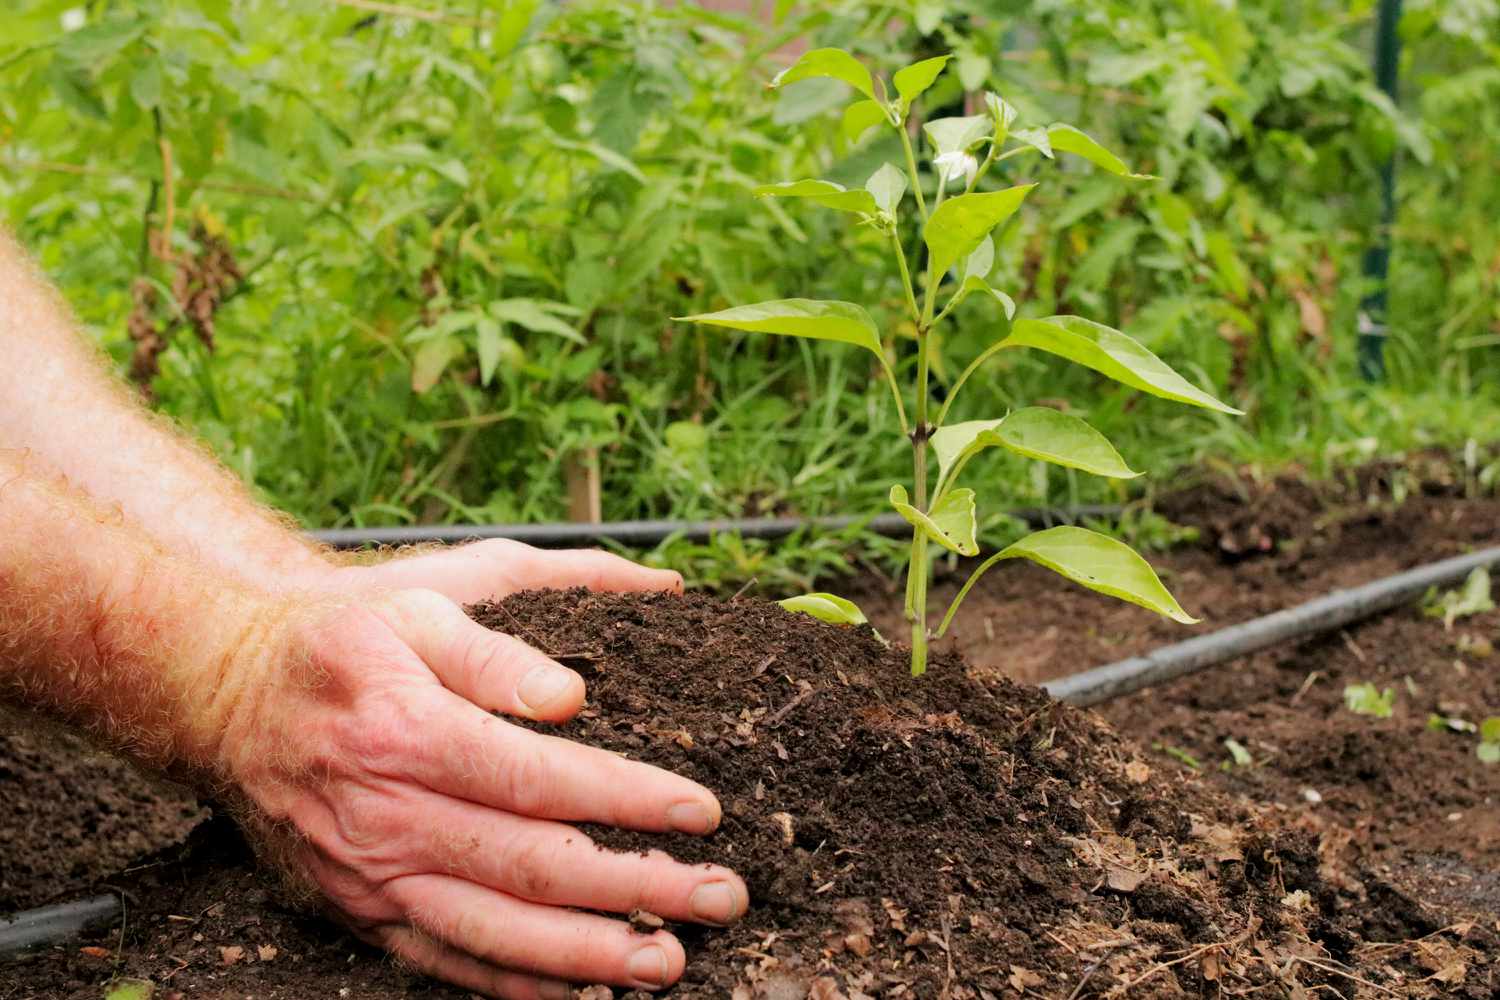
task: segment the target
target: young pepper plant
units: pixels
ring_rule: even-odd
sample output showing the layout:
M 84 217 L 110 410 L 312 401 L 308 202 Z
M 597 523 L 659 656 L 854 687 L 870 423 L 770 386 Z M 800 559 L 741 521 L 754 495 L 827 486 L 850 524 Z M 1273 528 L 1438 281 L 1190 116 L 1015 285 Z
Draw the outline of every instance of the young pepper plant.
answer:
M 971 557 L 978 553 L 975 492 L 957 484 L 966 465 L 987 448 L 1001 448 L 1026 457 L 1112 478 L 1136 477 L 1106 437 L 1077 417 L 1044 407 L 1024 407 L 995 419 L 945 423 L 953 401 L 982 364 L 1002 351 L 1027 348 L 1060 356 L 1149 394 L 1229 414 L 1240 413 L 1187 381 L 1147 349 L 1119 331 L 1073 315 L 1015 319 L 1015 301 L 987 281 L 995 263 L 991 233 L 1016 214 L 1035 184 L 979 190 L 994 164 L 1031 153 L 1051 159 L 1059 152 L 1077 155 L 1118 176 L 1140 179 L 1119 158 L 1070 124 L 1014 129 L 1017 111 L 993 92 L 985 95 L 985 114 L 930 120 L 921 126 L 937 181 L 930 205 L 923 190 L 908 121 L 913 103 L 941 75 L 950 56 L 927 59 L 901 69 L 891 77 L 895 95 L 857 59 L 837 48 L 809 50 L 771 82 L 773 88 L 813 76 L 846 82 L 864 97 L 845 109 L 842 131 L 852 141 L 881 125 L 895 130 L 904 153 L 904 169 L 885 163 L 857 190 L 817 178 L 763 185 L 754 191 L 761 197 L 800 198 L 853 215 L 888 239 L 918 337 L 911 413 L 873 317 L 857 303 L 796 298 L 763 302 L 680 318 L 710 326 L 855 344 L 874 354 L 891 391 L 902 433 L 912 442 L 912 486 L 892 485 L 889 502 L 913 527 L 904 607 L 911 626 L 911 671 L 920 676 L 927 666 L 928 590 L 934 547 Z M 1132 602 L 1183 623 L 1194 623 L 1141 556 L 1116 539 L 1079 527 L 1061 526 L 1031 534 L 990 557 L 974 571 L 942 618 L 940 636 L 981 574 L 1004 559 L 1027 558 L 1094 590 Z M 966 298 L 976 293 L 994 296 L 1010 321 L 1008 332 L 965 366 L 934 414 L 929 386 L 935 328 Z M 861 623 L 865 617 L 849 602 L 822 593 L 785 602 L 789 608 L 841 623 Z M 909 191 L 926 253 L 924 277 L 916 282 L 904 248 L 901 225 Z

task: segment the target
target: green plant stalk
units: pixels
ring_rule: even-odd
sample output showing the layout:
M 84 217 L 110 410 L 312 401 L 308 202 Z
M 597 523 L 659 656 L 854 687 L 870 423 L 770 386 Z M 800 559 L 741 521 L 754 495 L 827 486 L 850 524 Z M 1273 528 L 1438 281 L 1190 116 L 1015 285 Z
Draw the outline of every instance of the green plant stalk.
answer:
M 918 172 L 911 140 L 906 128 L 902 125 L 897 125 L 896 129 L 901 139 L 907 169 L 911 180 L 912 188 L 923 223 L 927 220 L 928 214 L 920 183 L 920 176 Z
M 928 439 L 935 428 L 928 422 L 929 408 L 930 346 L 937 285 L 940 278 L 929 253 L 928 265 L 921 312 L 917 317 L 918 363 L 914 426 L 912 432 L 914 474 L 913 493 L 916 509 L 929 513 L 927 461 Z M 911 563 L 908 570 L 908 613 L 912 623 L 912 651 L 911 672 L 914 677 L 925 673 L 927 661 L 927 612 L 930 566 L 927 535 L 919 528 L 914 526 Z M 936 203 L 941 203 L 946 184 L 940 177 Z M 915 304 L 914 292 L 910 300 Z

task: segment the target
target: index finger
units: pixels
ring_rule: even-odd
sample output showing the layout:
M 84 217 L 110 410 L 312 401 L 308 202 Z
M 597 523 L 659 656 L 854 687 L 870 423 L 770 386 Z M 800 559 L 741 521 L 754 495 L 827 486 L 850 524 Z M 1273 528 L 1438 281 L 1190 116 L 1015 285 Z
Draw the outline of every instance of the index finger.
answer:
M 447 722 L 424 733 L 425 746 L 412 762 L 412 777 L 433 791 L 526 816 L 570 822 L 588 822 L 652 832 L 710 833 L 717 828 L 723 812 L 716 797 L 700 784 L 657 767 L 627 759 L 612 752 L 520 728 L 486 712 L 446 690 L 434 689 L 433 696 L 444 701 L 435 714 Z

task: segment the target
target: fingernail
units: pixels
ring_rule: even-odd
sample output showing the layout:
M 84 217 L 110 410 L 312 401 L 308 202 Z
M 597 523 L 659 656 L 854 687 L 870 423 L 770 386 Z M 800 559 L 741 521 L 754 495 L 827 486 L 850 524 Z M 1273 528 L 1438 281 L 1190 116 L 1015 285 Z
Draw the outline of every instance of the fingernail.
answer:
M 666 984 L 668 972 L 667 959 L 664 950 L 656 945 L 650 945 L 637 950 L 627 963 L 627 973 L 639 985 L 649 988 L 658 988 Z
M 544 981 L 539 983 L 537 993 L 541 1000 L 571 1000 L 573 994 L 570 986 L 565 983 L 554 981 Z
M 676 831 L 691 834 L 707 834 L 714 829 L 715 823 L 713 815 L 706 806 L 699 802 L 683 802 L 670 807 L 667 813 L 668 824 Z
M 739 904 L 738 895 L 729 883 L 720 881 L 702 884 L 693 891 L 690 897 L 690 909 L 695 919 L 705 923 L 726 924 L 738 917 Z
M 544 713 L 551 704 L 565 693 L 572 684 L 573 675 L 565 669 L 549 666 L 543 666 L 535 669 L 524 677 L 517 688 L 518 699 L 527 710 L 533 713 Z

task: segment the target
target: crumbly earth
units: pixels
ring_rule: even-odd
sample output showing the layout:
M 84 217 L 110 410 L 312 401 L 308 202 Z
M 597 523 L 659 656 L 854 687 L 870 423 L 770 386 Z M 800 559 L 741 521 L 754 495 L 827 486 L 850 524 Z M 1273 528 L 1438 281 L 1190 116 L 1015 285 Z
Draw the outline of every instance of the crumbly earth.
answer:
M 564 733 L 684 772 L 716 789 L 725 805 L 724 828 L 709 841 L 589 831 L 614 850 L 662 846 L 688 861 L 725 860 L 746 875 L 756 902 L 743 924 L 726 932 L 681 928 L 691 964 L 674 997 L 749 1000 L 1041 997 L 1492 997 L 1500 994 L 1499 768 L 1481 765 L 1466 734 L 1425 729 L 1429 710 L 1473 720 L 1500 713 L 1499 655 L 1480 656 L 1500 621 L 1492 611 L 1452 626 L 1407 610 L 1086 714 L 1001 677 L 1008 667 L 1029 678 L 1066 673 L 1182 637 L 1137 610 L 1107 603 L 1056 578 L 1015 566 L 976 590 L 980 618 L 918 683 L 905 676 L 904 654 L 870 635 L 793 616 L 764 601 L 533 593 L 474 610 L 480 621 L 527 638 L 585 674 L 591 703 Z M 465 996 L 403 973 L 332 926 L 279 908 L 230 825 L 215 818 L 182 839 L 198 803 L 70 746 L 12 732 L 0 741 L 0 912 L 98 890 L 125 894 L 126 922 L 0 968 L 0 997 L 97 997 L 115 974 L 152 979 L 159 997 Z M 1158 559 L 1186 599 L 1220 625 L 1493 539 L 1500 503 L 1470 498 L 1441 471 L 1384 468 L 1317 491 L 1295 482 L 1200 487 L 1158 506 L 1201 532 L 1199 543 Z M 1343 685 L 1365 680 L 1397 689 L 1396 713 L 1379 721 L 1343 709 Z M 1226 737 L 1249 749 L 1252 766 L 1232 765 Z

